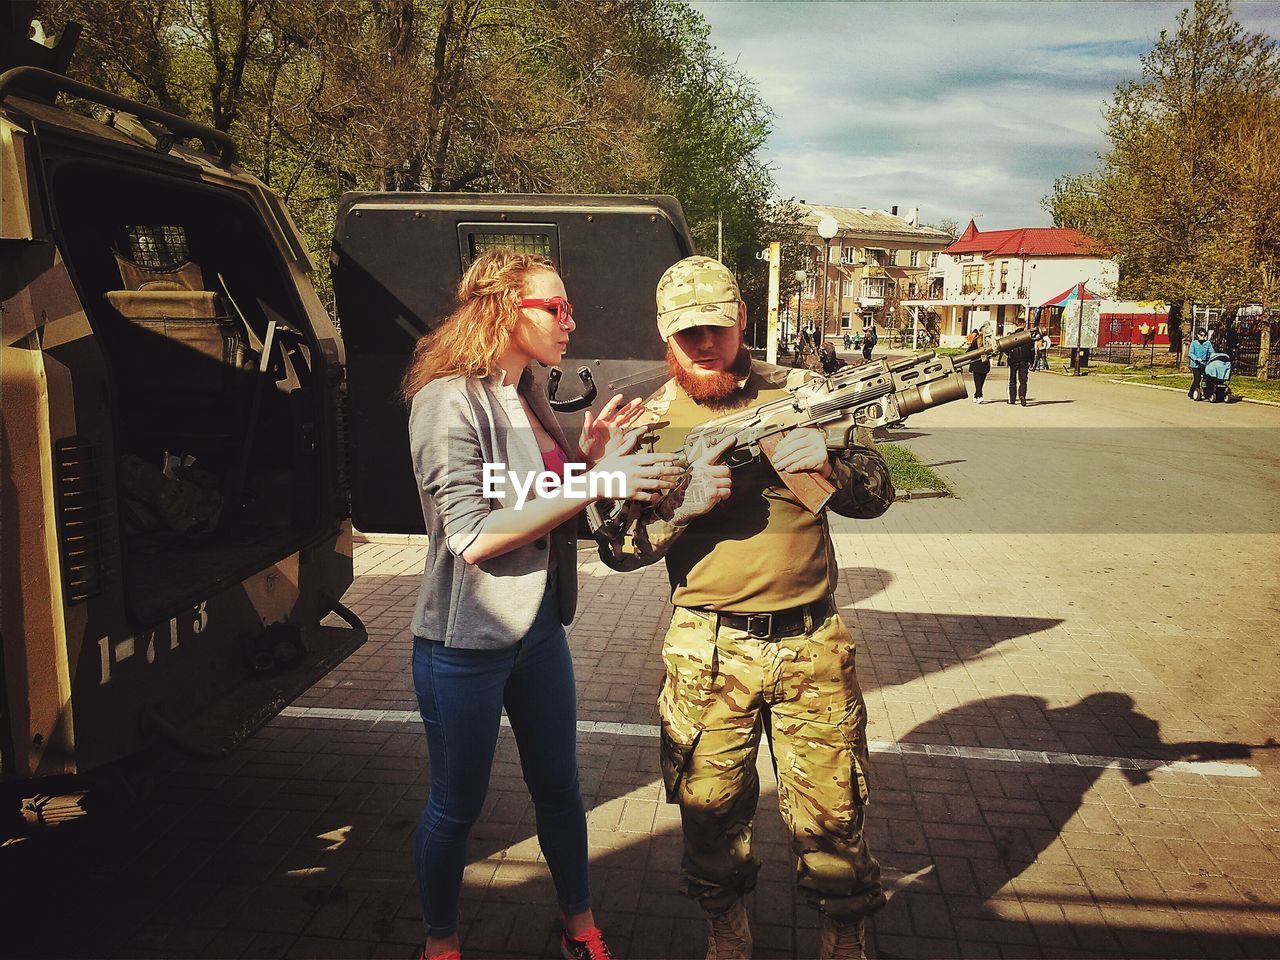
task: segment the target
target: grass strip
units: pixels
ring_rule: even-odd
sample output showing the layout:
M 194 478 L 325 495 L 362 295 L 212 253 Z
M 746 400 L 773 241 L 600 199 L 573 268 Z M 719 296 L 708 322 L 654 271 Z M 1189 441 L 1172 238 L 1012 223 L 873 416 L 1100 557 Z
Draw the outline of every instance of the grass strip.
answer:
M 1138 367 L 1120 364 L 1091 362 L 1086 369 L 1093 376 L 1103 375 L 1128 382 L 1171 387 L 1185 391 L 1189 390 L 1192 378 L 1188 372 L 1174 372 L 1158 368 Z M 1231 378 L 1231 392 L 1239 397 L 1280 402 L 1280 381 L 1267 380 L 1237 375 Z
M 898 492 L 927 489 L 938 491 L 951 496 L 952 492 L 945 479 L 907 448 L 893 443 L 878 443 L 876 447 L 888 464 L 893 484 Z

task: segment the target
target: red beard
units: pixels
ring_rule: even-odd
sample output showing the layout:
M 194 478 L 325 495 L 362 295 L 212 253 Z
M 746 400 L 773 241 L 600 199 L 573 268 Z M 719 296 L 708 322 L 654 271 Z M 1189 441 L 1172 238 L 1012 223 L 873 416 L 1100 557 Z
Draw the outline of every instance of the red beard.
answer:
M 695 373 L 683 368 L 668 343 L 666 359 L 669 374 L 686 394 L 697 403 L 715 409 L 733 406 L 734 397 L 740 391 L 739 382 L 749 375 L 751 359 L 746 347 L 742 346 L 730 369 L 726 371 Z

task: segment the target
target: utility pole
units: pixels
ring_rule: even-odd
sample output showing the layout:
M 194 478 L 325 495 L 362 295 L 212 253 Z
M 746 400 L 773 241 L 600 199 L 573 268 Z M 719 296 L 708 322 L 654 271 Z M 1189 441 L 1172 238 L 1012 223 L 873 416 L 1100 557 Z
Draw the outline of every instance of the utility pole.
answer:
M 824 249 L 822 279 L 823 286 L 822 293 L 822 317 L 820 337 L 825 340 L 827 333 L 827 302 L 830 271 L 830 251 L 831 241 L 836 235 L 839 229 L 839 225 L 835 219 L 829 216 L 824 216 L 817 226 L 817 232 L 824 242 Z
M 766 332 L 766 363 L 777 364 L 778 340 L 778 324 L 780 276 L 780 243 L 775 241 L 769 244 L 768 251 L 769 272 L 768 277 L 768 315 Z

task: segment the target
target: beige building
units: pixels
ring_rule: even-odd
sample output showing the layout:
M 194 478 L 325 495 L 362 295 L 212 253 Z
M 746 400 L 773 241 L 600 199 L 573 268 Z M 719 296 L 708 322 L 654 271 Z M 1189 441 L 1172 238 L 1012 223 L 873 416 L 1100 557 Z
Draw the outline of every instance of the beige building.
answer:
M 900 217 L 896 206 L 889 211 L 800 203 L 800 207 L 811 250 L 806 266 L 807 278 L 800 295 L 799 314 L 804 325 L 818 327 L 823 315 L 823 283 L 826 287 L 826 334 L 838 336 L 862 329 L 866 323 L 876 323 L 881 333 L 903 321 L 893 316 L 898 303 L 924 294 L 930 262 L 954 239 L 942 230 L 920 226 L 918 210 L 913 208 Z M 820 221 L 829 216 L 837 223 L 837 232 L 828 245 L 817 231 Z M 795 333 L 797 296 L 789 304 L 789 330 Z

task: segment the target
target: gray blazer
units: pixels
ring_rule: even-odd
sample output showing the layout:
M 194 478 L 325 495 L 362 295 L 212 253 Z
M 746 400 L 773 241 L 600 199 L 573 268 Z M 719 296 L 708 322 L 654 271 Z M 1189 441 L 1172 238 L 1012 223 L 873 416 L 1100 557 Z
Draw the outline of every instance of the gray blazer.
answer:
M 544 467 L 536 440 L 519 403 L 517 391 L 525 396 L 545 430 L 559 443 L 569 461 L 583 461 L 578 445 L 566 439 L 543 393 L 534 387 L 531 371 L 526 369 L 517 387 L 503 385 L 501 370 L 484 380 L 454 376 L 432 380 L 413 397 L 409 420 L 410 449 L 428 536 L 427 558 L 412 623 L 414 636 L 443 642 L 451 648 L 498 649 L 513 645 L 531 629 L 545 591 L 549 574 L 557 576 L 561 619 L 568 624 L 576 610 L 576 515 L 534 542 L 478 564 L 470 565 L 460 556 L 478 534 L 488 512 L 515 505 L 515 494 L 507 484 L 507 498 L 485 498 L 482 465 L 504 463 L 509 471 L 542 471 Z

